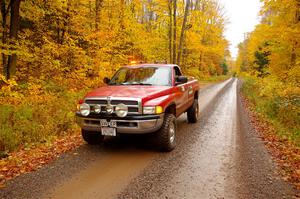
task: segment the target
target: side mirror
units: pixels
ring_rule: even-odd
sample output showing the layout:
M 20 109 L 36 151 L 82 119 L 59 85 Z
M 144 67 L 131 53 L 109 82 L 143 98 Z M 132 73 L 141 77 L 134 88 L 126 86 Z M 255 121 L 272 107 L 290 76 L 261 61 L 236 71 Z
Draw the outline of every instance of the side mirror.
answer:
M 176 77 L 176 81 L 175 79 L 176 82 L 175 83 L 176 85 L 183 84 L 188 82 L 188 78 L 185 76 L 180 76 Z
M 110 80 L 108 77 L 105 77 L 103 80 L 103 81 L 105 84 L 109 84 Z

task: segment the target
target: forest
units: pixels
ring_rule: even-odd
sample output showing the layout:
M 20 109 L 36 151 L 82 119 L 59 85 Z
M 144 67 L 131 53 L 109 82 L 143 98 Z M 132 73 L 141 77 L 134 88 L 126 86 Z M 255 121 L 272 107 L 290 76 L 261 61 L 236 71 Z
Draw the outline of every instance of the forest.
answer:
M 50 143 L 58 137 L 74 133 L 77 129 L 74 123 L 74 112 L 77 102 L 87 90 L 101 85 L 103 77 L 112 75 L 120 66 L 128 64 L 132 61 L 153 63 L 158 62 L 166 62 L 180 65 L 184 72 L 203 80 L 223 78 L 228 72 L 228 62 L 230 55 L 228 48 L 229 43 L 224 37 L 224 32 L 227 21 L 223 8 L 217 0 L 47 0 L 0 0 L 1 24 L 0 105 L 0 152 L 4 155 L 21 147 L 29 147 L 37 143 Z
M 256 111 L 271 124 L 275 128 L 278 135 L 284 139 L 299 147 L 300 145 L 300 0 L 263 0 L 263 6 L 260 13 L 261 23 L 257 25 L 254 31 L 245 35 L 245 40 L 239 46 L 239 53 L 236 63 L 238 71 L 245 80 L 243 91 L 246 96 L 254 106 Z

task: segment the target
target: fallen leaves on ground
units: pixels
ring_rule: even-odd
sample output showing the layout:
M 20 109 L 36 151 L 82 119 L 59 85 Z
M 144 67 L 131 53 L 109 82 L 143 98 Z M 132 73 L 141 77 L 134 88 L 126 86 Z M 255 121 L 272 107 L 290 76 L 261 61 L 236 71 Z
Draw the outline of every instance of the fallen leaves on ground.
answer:
M 242 96 L 242 102 L 247 114 L 249 117 L 252 125 L 259 136 L 263 141 L 268 150 L 271 154 L 273 158 L 276 162 L 280 169 L 279 173 L 282 175 L 283 179 L 292 183 L 296 186 L 297 189 L 300 189 L 300 149 L 288 140 L 283 138 L 276 134 L 276 130 L 272 126 L 272 125 L 265 120 L 261 115 L 254 111 L 254 105 L 246 98 Z
M 80 133 L 77 133 L 72 135 L 68 135 L 58 138 L 50 145 L 40 145 L 33 147 L 29 149 L 23 148 L 18 151 L 9 154 L 9 156 L 0 160 L 0 188 L 5 188 L 5 182 L 14 178 L 22 174 L 37 170 L 46 164 L 54 160 L 59 157 L 59 155 L 68 151 L 76 148 L 83 143 Z

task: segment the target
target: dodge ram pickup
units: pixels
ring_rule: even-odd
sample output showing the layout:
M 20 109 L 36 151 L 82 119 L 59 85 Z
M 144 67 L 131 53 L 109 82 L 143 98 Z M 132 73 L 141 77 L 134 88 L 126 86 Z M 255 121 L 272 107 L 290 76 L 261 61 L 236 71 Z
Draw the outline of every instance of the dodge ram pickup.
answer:
M 198 101 L 199 85 L 197 79 L 183 76 L 179 66 L 171 64 L 143 64 L 134 66 L 125 66 L 120 68 L 111 79 L 104 78 L 105 85 L 90 92 L 78 103 L 76 115 L 76 120 L 81 128 L 83 139 L 89 144 L 95 144 L 101 142 L 105 136 L 115 136 L 118 134 L 141 134 L 152 133 L 160 149 L 164 151 L 170 151 L 174 149 L 176 145 L 176 118 L 187 112 L 187 118 L 189 123 L 196 123 L 199 115 L 199 108 Z

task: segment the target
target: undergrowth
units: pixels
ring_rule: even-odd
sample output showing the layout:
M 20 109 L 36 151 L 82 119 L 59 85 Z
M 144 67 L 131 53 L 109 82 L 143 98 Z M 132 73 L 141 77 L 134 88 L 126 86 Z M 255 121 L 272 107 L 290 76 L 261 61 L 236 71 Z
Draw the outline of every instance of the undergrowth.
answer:
M 247 99 L 252 103 L 254 107 L 256 112 L 270 123 L 276 129 L 276 133 L 283 139 L 287 139 L 294 144 L 300 148 L 300 88 L 292 86 L 287 83 L 283 83 L 270 76 L 263 78 L 259 78 L 247 75 L 249 76 L 243 77 L 244 81 L 242 88 L 242 92 Z
M 60 136 L 72 133 L 76 128 L 74 114 L 78 100 L 83 97 L 86 92 L 93 87 L 96 87 L 95 82 L 100 82 L 100 79 L 95 79 L 88 84 L 83 81 L 70 83 L 53 81 L 31 80 L 30 83 L 18 83 L 14 80 L 7 81 L 3 79 L 2 82 L 2 86 L 0 89 L 0 153 L 2 156 L 19 148 L 20 147 L 29 147 L 32 145 L 50 142 L 54 139 Z M 79 88 L 75 88 L 76 84 L 82 86 Z

